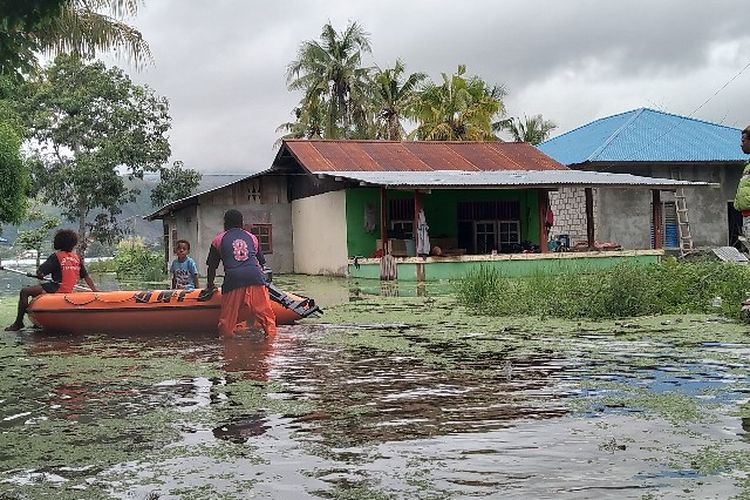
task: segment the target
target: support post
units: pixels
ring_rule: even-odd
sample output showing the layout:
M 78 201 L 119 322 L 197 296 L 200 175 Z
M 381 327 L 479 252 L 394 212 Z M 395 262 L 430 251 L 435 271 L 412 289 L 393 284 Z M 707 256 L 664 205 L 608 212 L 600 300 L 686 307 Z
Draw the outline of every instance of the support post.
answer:
M 595 245 L 594 213 L 593 206 L 593 193 L 592 188 L 588 187 L 585 190 L 585 202 L 586 216 L 587 238 L 588 249 L 590 250 L 594 249 Z
M 541 189 L 537 190 L 538 196 L 539 218 L 539 224 L 540 226 L 539 231 L 540 245 L 539 245 L 541 253 L 549 253 L 548 240 L 548 232 L 546 226 L 546 220 L 547 212 L 549 209 L 549 200 L 548 191 Z
M 663 222 L 663 207 L 660 196 L 660 190 L 656 189 L 652 189 L 652 225 L 654 233 L 654 239 L 653 244 L 655 249 L 662 249 L 664 245 Z
M 382 246 L 383 254 L 386 255 L 388 237 L 386 220 L 387 218 L 387 196 L 385 187 L 381 187 L 380 192 L 380 237 Z

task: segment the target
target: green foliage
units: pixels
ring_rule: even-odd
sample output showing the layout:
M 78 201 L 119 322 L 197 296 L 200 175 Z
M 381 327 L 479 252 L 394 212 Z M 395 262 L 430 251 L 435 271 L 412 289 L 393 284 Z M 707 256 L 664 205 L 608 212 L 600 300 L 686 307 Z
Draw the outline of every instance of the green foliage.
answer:
M 190 196 L 198 186 L 202 177 L 200 173 L 192 169 L 185 169 L 182 161 L 175 161 L 171 167 L 162 167 L 160 170 L 160 183 L 151 191 L 151 201 L 153 206 L 160 207 L 165 205 L 172 201 Z
M 165 279 L 164 255 L 160 252 L 154 252 L 147 248 L 142 238 L 135 237 L 121 241 L 117 246 L 117 250 L 114 259 L 114 267 L 118 280 L 143 281 L 157 281 Z
M 371 127 L 370 98 L 370 68 L 362 66 L 361 56 L 363 52 L 370 52 L 369 34 L 357 22 L 350 22 L 344 31 L 338 33 L 329 22 L 324 25 L 319 40 L 309 40 L 302 43 L 298 51 L 297 59 L 289 64 L 287 72 L 288 90 L 303 92 L 303 97 L 295 111 L 296 122 L 284 124 L 278 129 L 289 131 L 288 137 L 321 137 L 329 139 L 352 138 L 362 134 Z
M 750 292 L 750 267 L 711 261 L 680 263 L 673 259 L 667 259 L 663 263 L 650 265 L 621 264 L 608 269 L 583 273 L 570 271 L 551 274 L 540 274 L 524 279 L 506 277 L 496 270 L 485 266 L 470 272 L 457 285 L 459 301 L 482 314 L 502 316 L 523 315 L 600 319 L 629 317 L 660 314 L 678 314 L 719 312 L 727 317 L 739 318 L 741 305 Z M 721 300 L 719 305 L 715 300 L 718 296 Z
M 21 157 L 20 149 L 21 145 L 21 137 L 17 128 L 8 122 L 0 121 L 0 223 L 18 223 L 22 221 L 27 207 L 27 196 L 30 180 L 27 166 Z
M 110 257 L 114 255 L 114 249 L 112 246 L 103 244 L 99 241 L 95 241 L 87 247 L 87 251 L 85 257 L 89 258 L 96 257 Z M 109 261 L 100 261 L 103 262 L 111 262 Z M 114 272 L 114 269 L 111 271 Z
M 397 60 L 393 68 L 378 69 L 373 78 L 375 116 L 377 131 L 377 138 L 399 141 L 406 135 L 400 120 L 414 116 L 414 108 L 419 94 L 418 85 L 428 77 L 423 73 L 414 73 L 404 78 L 405 67 L 402 61 Z
M 517 142 L 527 142 L 536 145 L 546 140 L 550 134 L 557 126 L 553 121 L 544 120 L 543 115 L 539 114 L 531 117 L 524 116 L 524 120 L 514 117 L 499 121 L 492 125 L 494 131 L 498 132 L 502 130 L 508 131 Z
M 295 120 L 281 125 L 276 132 L 286 132 L 282 139 L 300 138 L 317 139 L 376 139 L 403 140 L 405 133 L 401 120 L 414 119 L 419 127 L 408 136 L 424 140 L 460 140 L 481 141 L 497 139 L 493 132 L 493 121 L 504 115 L 503 99 L 507 93 L 503 86 L 490 86 L 478 76 L 465 77 L 465 65 L 459 65 L 456 73 L 449 75 L 443 73 L 441 85 L 430 82 L 423 84 L 427 77 L 424 73 L 415 73 L 405 76 L 405 65 L 398 59 L 393 68 L 379 69 L 362 66 L 362 54 L 371 52 L 368 33 L 357 22 L 350 22 L 345 30 L 338 32 L 329 23 L 324 26 L 319 40 L 309 40 L 302 43 L 298 51 L 297 58 L 288 65 L 287 82 L 289 91 L 302 91 L 303 97 L 293 112 Z
M 128 16 L 134 15 L 140 2 L 136 0 L 23 0 L 23 1 L 0 1 L 0 75 L 6 75 L 19 81 L 38 70 L 38 57 L 40 53 L 57 53 L 66 52 L 92 58 L 102 51 L 116 51 L 130 57 L 136 64 L 151 57 L 150 51 L 140 32 L 122 21 Z
M 43 247 L 47 246 L 49 243 L 50 232 L 60 224 L 60 219 L 55 216 L 51 216 L 44 214 L 40 209 L 35 209 L 30 212 L 26 220 L 38 223 L 35 227 L 25 230 L 19 231 L 15 244 L 24 250 L 36 250 L 37 266 L 38 267 Z
M 171 126 L 167 99 L 154 94 L 151 89 L 133 84 L 128 76 L 118 68 L 108 68 L 101 62 L 86 64 L 77 57 L 59 56 L 31 86 L 31 95 L 24 105 L 33 135 L 39 160 L 32 171 L 39 194 L 44 201 L 59 206 L 63 217 L 78 224 L 80 252 L 84 252 L 88 243 L 87 231 L 106 244 L 118 238 L 117 216 L 123 203 L 134 201 L 137 191 L 126 186 L 117 169 L 126 169 L 130 178 L 142 178 L 145 171 L 158 171 L 171 153 L 166 133 Z M 86 225 L 87 217 L 97 210 L 101 211 L 92 224 Z
M 503 86 L 491 86 L 477 76 L 465 77 L 466 69 L 465 65 L 459 65 L 456 73 L 450 75 L 442 73 L 443 84 L 438 85 L 431 82 L 424 87 L 415 106 L 415 114 L 419 125 L 414 133 L 419 140 L 460 140 L 475 141 L 496 140 L 492 130 L 493 119 L 504 114 L 503 97 L 508 93 Z

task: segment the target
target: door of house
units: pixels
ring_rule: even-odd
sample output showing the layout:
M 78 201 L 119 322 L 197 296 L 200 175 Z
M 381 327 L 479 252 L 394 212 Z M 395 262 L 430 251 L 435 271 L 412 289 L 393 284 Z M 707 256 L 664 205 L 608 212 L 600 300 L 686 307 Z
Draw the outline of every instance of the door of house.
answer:
M 743 246 L 738 242 L 738 238 L 742 233 L 742 215 L 734 207 L 733 202 L 727 202 L 727 209 L 728 231 L 728 245 L 736 247 L 742 251 L 744 251 Z
M 475 245 L 476 253 L 481 254 L 487 254 L 497 249 L 497 240 L 496 221 L 475 221 Z
M 670 249 L 679 248 L 679 233 L 676 208 L 675 202 L 671 201 L 664 203 L 663 213 L 664 215 L 664 247 Z

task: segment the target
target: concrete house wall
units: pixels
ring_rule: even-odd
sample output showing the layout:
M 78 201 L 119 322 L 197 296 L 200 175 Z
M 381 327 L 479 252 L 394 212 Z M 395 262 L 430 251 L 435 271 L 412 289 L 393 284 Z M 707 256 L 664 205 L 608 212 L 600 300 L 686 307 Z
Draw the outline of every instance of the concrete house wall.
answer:
M 593 170 L 714 183 L 717 187 L 690 187 L 683 189 L 686 197 L 691 232 L 695 247 L 723 246 L 729 243 L 728 205 L 733 201 L 737 185 L 741 176 L 743 167 L 736 164 L 695 164 L 609 165 L 605 168 L 586 165 L 575 165 L 574 168 Z M 594 195 L 595 235 L 597 240 L 612 241 L 620 244 L 626 249 L 649 248 L 651 244 L 650 217 L 651 190 L 604 188 L 593 189 Z M 552 234 L 571 234 L 571 243 L 586 239 L 584 188 L 565 188 L 550 194 L 550 203 L 555 216 L 555 223 Z M 674 202 L 674 194 L 670 192 L 661 192 L 662 203 Z
M 292 202 L 292 226 L 295 234 L 294 245 L 294 272 L 303 274 L 344 276 L 347 270 L 348 262 L 347 248 L 346 191 L 339 190 L 298 199 Z
M 263 176 L 248 180 L 199 196 L 196 205 L 189 206 L 176 211 L 165 219 L 169 227 L 170 247 L 173 248 L 175 239 L 185 239 L 191 242 L 191 255 L 198 265 L 200 275 L 205 276 L 206 268 L 205 263 L 212 239 L 223 230 L 223 213 L 231 207 L 242 212 L 246 225 L 257 223 L 271 224 L 272 232 L 272 253 L 266 255 L 267 264 L 277 273 L 292 273 L 294 264 L 292 243 L 291 206 L 288 200 L 286 179 L 282 176 Z

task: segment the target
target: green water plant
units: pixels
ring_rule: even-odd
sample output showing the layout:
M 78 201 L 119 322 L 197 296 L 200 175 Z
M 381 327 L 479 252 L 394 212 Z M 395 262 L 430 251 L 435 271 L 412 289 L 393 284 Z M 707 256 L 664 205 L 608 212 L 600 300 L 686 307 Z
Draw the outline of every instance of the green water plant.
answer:
M 679 262 L 671 258 L 660 263 L 647 265 L 620 264 L 607 269 L 590 270 L 586 272 L 569 270 L 556 273 L 539 273 L 527 278 L 508 277 L 496 269 L 484 266 L 470 272 L 457 283 L 457 295 L 460 303 L 482 314 L 498 316 L 527 315 L 546 317 L 605 319 L 664 314 L 717 313 L 730 318 L 739 318 L 742 302 L 750 291 L 750 267 L 714 261 Z

